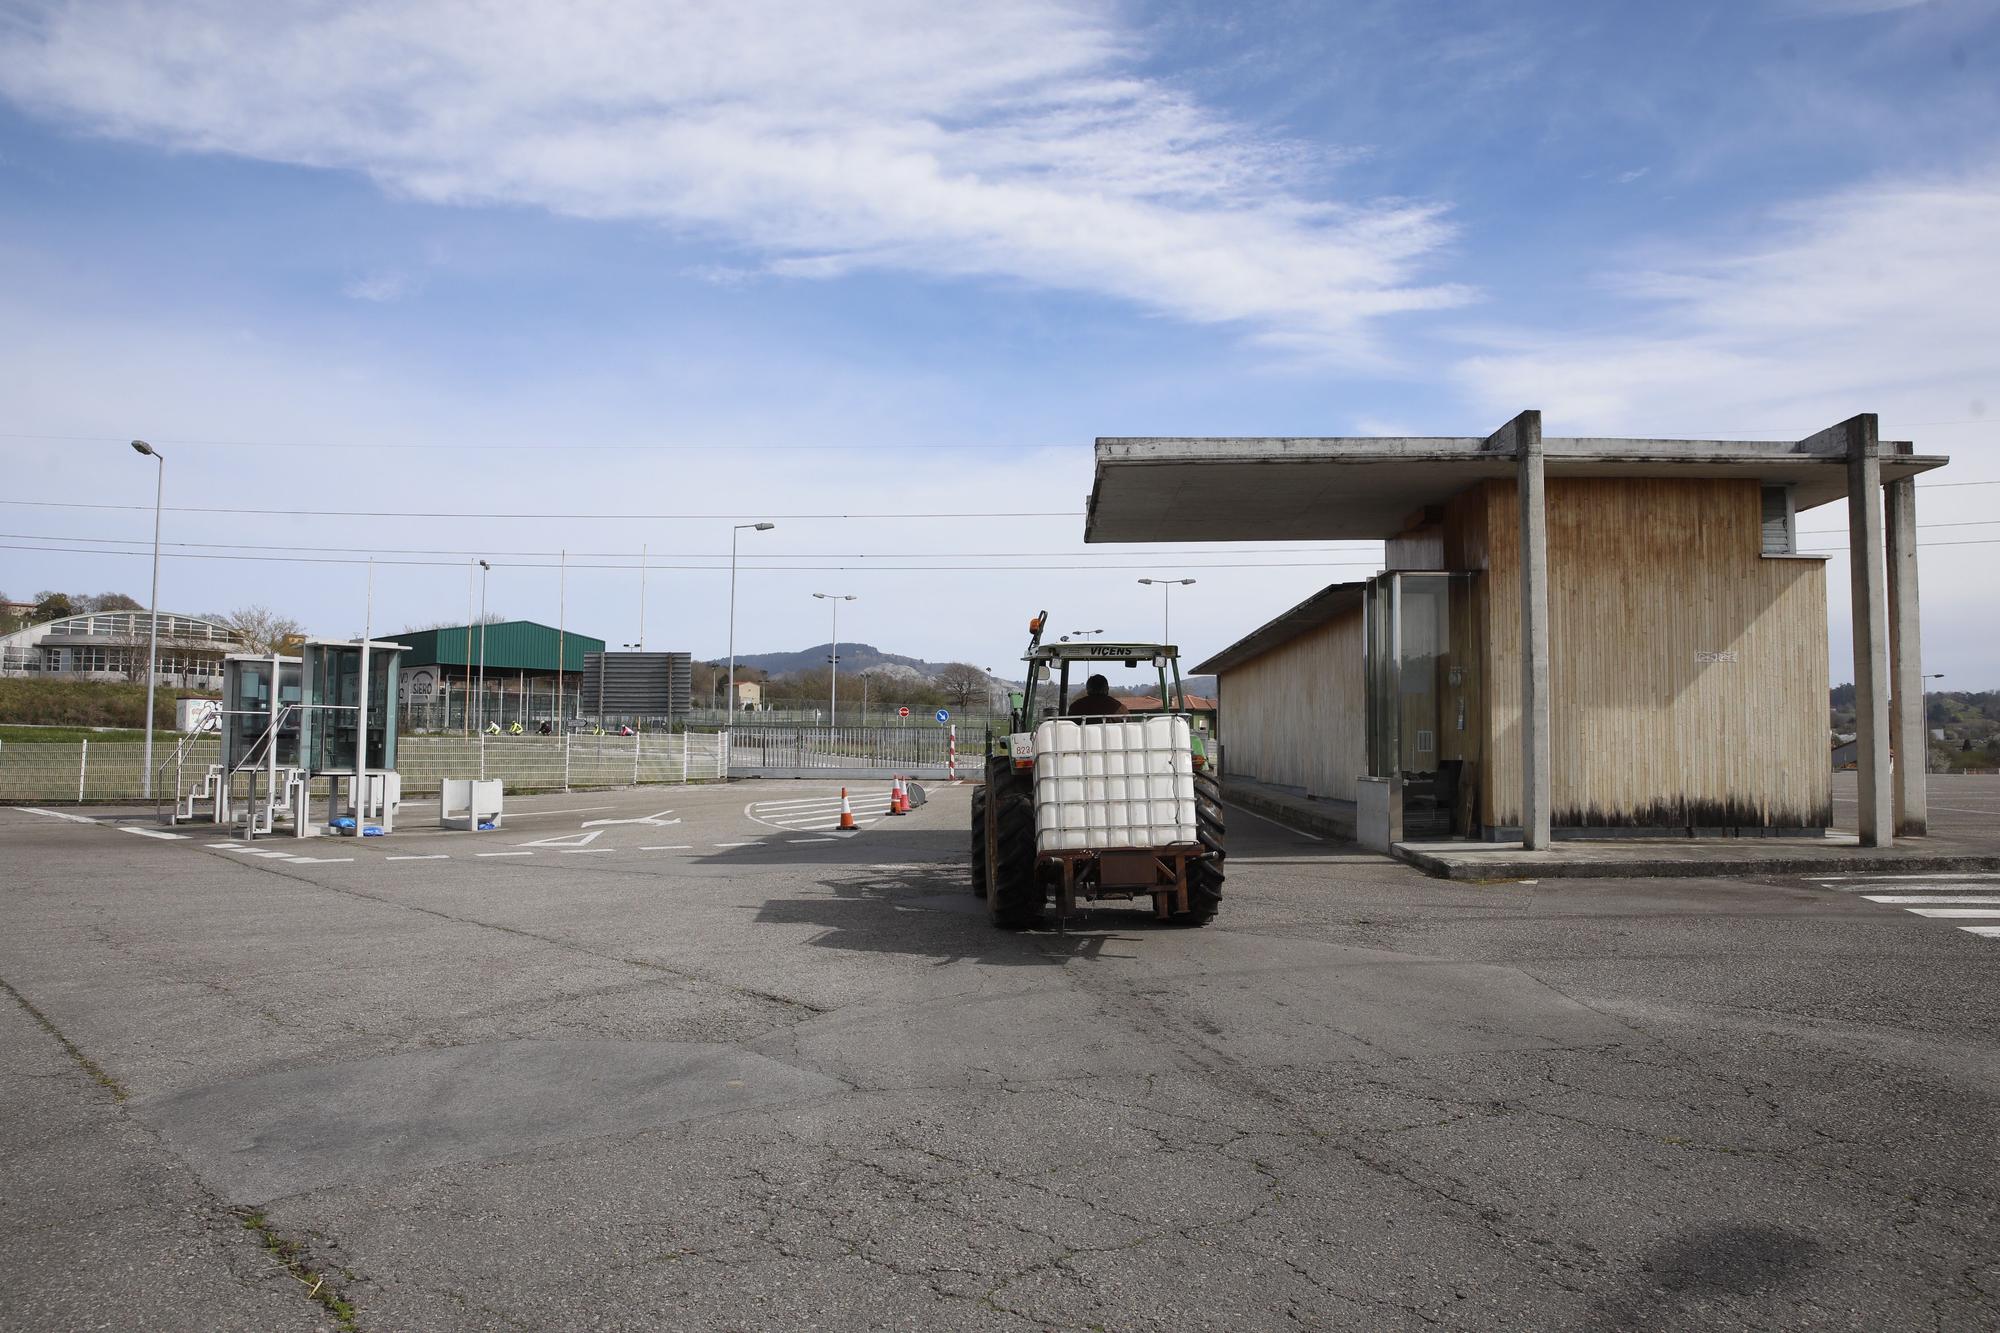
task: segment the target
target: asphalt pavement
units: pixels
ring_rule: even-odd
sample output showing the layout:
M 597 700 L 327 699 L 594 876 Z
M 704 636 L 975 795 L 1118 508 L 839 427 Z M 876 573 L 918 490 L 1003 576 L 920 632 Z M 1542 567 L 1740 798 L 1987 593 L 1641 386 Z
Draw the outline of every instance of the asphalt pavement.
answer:
M 967 889 L 967 787 L 935 786 L 915 814 L 889 818 L 882 783 L 855 785 L 853 833 L 829 784 L 758 782 L 526 798 L 489 834 L 441 833 L 421 806 L 387 839 L 238 840 L 60 811 L 0 810 L 1 1324 L 8 1328 L 1536 1328 L 1970 1328 L 2000 1325 L 2000 1062 L 1995 1016 L 2000 877 L 1450 883 L 1234 812 L 1225 906 L 1209 929 L 1163 928 L 1133 909 L 1097 911 L 1065 932 L 997 933 Z

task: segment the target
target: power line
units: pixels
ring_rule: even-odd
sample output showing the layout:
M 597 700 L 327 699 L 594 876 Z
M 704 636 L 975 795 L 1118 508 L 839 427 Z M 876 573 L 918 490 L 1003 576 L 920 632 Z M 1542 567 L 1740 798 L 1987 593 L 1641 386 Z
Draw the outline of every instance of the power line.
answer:
M 237 508 L 221 507 L 165 507 L 165 512 L 242 516 L 439 519 L 693 521 L 757 520 L 946 520 L 1003 518 L 1083 518 L 1082 511 L 923 512 L 911 513 L 750 513 L 652 514 L 523 512 L 383 511 Z M 152 506 L 0 499 L 0 504 L 30 507 L 151 512 Z
M 655 443 L 631 444 L 554 441 L 503 443 L 482 439 L 463 442 L 395 442 L 373 441 L 334 442 L 247 440 L 154 436 L 149 439 L 161 446 L 346 451 L 358 449 L 402 451 L 459 451 L 463 450 L 665 452 L 726 451 L 783 451 L 845 453 L 925 450 L 1008 450 L 1033 451 L 1090 447 L 1090 441 L 1049 444 L 985 443 L 870 443 L 865 446 L 842 444 L 740 443 Z M 124 444 L 123 438 L 110 436 L 0 432 L 0 439 L 117 444 Z
M 628 559 L 639 554 L 628 550 L 598 551 L 566 550 L 495 550 L 491 548 L 387 548 L 370 546 L 370 550 L 383 554 L 412 555 L 443 555 L 464 557 L 521 556 Z M 796 551 L 754 555 L 746 552 L 737 557 L 741 561 L 795 559 L 908 559 L 911 553 L 829 552 Z M 294 551 L 318 549 L 297 543 L 189 542 L 161 542 L 163 547 L 232 551 Z M 141 538 L 106 538 L 64 534 L 24 534 L 0 532 L 0 539 L 135 546 L 150 550 L 150 543 Z M 1227 547 L 1229 555 L 1308 555 L 1340 553 L 1293 547 L 1237 547 L 1229 543 L 1204 543 L 1208 548 Z M 1018 549 L 1010 551 L 955 551 L 933 553 L 936 557 L 958 559 L 1029 558 Z M 1134 549 L 1121 546 L 1105 554 L 1168 560 L 1193 553 L 1178 550 Z M 728 552 L 654 552 L 654 558 L 729 560 Z M 1380 546 L 1380 539 L 1348 539 L 1345 545 Z
M 1241 569 L 1362 567 L 1379 569 L 1381 561 L 1325 561 L 1204 563 L 1155 559 L 1145 563 L 1117 564 L 1105 562 L 992 566 L 911 564 L 895 565 L 872 564 L 864 565 L 816 564 L 761 566 L 755 572 L 798 571 L 1003 573 L 1019 571 L 1049 571 L 1150 570 L 1164 567 L 1192 569 Z M 371 556 L 232 555 L 215 553 L 163 552 L 163 559 L 355 565 L 370 564 Z M 635 564 L 592 564 L 569 561 L 565 567 L 554 561 L 495 561 L 495 568 L 534 569 L 608 569 L 627 573 L 641 567 Z M 107 550 L 95 547 L 33 546 L 0 542 L 0 549 L 150 558 L 150 550 Z M 439 568 L 463 572 L 464 563 L 454 560 L 371 559 L 378 565 Z M 728 565 L 693 565 L 649 563 L 646 569 L 726 573 Z

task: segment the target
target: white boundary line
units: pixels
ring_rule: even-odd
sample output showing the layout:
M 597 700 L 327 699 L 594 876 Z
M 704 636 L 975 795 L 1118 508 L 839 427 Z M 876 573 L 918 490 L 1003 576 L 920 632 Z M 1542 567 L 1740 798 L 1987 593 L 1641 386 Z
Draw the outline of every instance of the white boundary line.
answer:
M 98 822 L 91 818 L 64 812 L 34 807 L 16 807 L 24 812 L 76 823 L 93 824 Z

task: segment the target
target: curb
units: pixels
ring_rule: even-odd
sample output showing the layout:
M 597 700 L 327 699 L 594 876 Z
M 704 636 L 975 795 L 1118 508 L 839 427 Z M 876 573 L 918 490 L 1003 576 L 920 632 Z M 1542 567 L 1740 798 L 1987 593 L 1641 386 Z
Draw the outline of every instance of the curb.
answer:
M 1692 861 L 1677 859 L 1636 858 L 1614 861 L 1570 861 L 1526 858 L 1482 860 L 1474 864 L 1457 863 L 1398 844 L 1393 852 L 1396 858 L 1435 878 L 1457 881 L 1488 881 L 1510 879 L 1595 878 L 1746 878 L 1760 876 L 1804 876 L 1880 872 L 1940 873 L 2000 871 L 2000 855 L 1952 854 L 1929 856 L 1871 856 L 1858 854 L 1815 858 L 1793 857 Z

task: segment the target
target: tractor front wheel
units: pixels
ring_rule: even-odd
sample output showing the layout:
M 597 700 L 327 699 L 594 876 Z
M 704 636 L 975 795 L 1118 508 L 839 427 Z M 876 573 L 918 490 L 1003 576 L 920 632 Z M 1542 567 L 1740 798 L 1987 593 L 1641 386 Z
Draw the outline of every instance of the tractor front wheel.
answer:
M 974 789 L 971 799 L 971 828 L 970 849 L 971 871 L 971 893 L 982 900 L 987 897 L 986 830 L 988 788 L 982 785 Z

